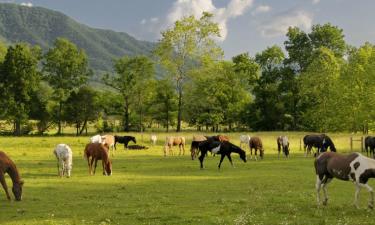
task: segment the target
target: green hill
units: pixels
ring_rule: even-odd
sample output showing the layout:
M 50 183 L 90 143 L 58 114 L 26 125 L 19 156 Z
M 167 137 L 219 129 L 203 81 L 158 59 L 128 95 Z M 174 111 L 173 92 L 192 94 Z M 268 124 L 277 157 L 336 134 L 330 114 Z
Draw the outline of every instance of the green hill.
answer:
M 63 37 L 68 39 L 74 43 L 79 47 L 84 49 L 88 56 L 91 69 L 98 71 L 108 71 L 112 70 L 112 65 L 113 59 L 126 55 L 135 55 L 142 54 L 149 55 L 155 44 L 150 42 L 140 41 L 125 33 L 108 30 L 99 29 L 95 29 L 79 23 L 59 12 L 40 7 L 29 7 L 5 3 L 0 3 L 0 39 L 8 43 L 25 42 L 35 45 L 40 45 L 44 50 L 53 45 L 54 41 L 59 37 Z

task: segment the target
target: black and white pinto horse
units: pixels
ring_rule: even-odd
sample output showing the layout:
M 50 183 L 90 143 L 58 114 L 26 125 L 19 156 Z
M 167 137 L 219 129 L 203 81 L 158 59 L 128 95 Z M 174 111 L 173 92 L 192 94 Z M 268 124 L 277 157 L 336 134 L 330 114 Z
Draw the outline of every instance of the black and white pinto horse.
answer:
M 124 149 L 128 148 L 128 143 L 131 141 L 135 143 L 136 145 L 136 138 L 133 136 L 119 136 L 115 135 L 114 138 L 115 139 L 114 146 L 116 149 L 116 144 L 117 142 L 123 144 L 124 144 Z
M 223 142 L 217 141 L 208 140 L 201 142 L 199 145 L 199 149 L 201 153 L 199 157 L 200 163 L 200 168 L 203 169 L 203 161 L 208 151 L 215 154 L 220 154 L 221 156 L 220 163 L 219 161 L 218 168 L 220 169 L 222 161 L 224 160 L 225 156 L 227 157 L 233 168 L 233 164 L 232 160 L 231 155 L 232 152 L 237 153 L 239 154 L 241 159 L 245 162 L 247 161 L 246 154 L 246 152 L 237 146 L 227 141 L 221 141 Z
M 280 136 L 277 138 L 278 152 L 278 158 L 280 158 L 280 155 L 281 149 L 286 158 L 290 157 L 289 156 L 289 142 L 287 137 L 285 136 Z
M 359 153 L 352 153 L 348 155 L 340 155 L 334 152 L 325 152 L 317 157 L 314 164 L 316 172 L 317 178 L 316 182 L 317 202 L 319 207 L 320 203 L 320 189 L 323 188 L 324 196 L 323 205 L 327 205 L 328 198 L 327 193 L 327 184 L 334 178 L 347 181 L 352 181 L 355 183 L 356 187 L 354 204 L 358 209 L 358 198 L 361 188 L 361 187 L 365 187 L 370 193 L 370 198 L 368 203 L 368 207 L 372 209 L 374 204 L 374 197 L 373 188 L 367 184 L 369 178 L 375 178 L 375 160 L 366 157 Z
M 336 149 L 334 144 L 330 137 L 324 134 L 314 134 L 312 135 L 307 135 L 303 138 L 305 155 L 306 158 L 308 154 L 311 154 L 311 151 L 312 147 L 316 147 L 317 149 L 317 153 L 314 155 L 318 155 L 322 152 L 326 152 L 328 148 L 329 147 L 332 152 L 336 152 Z
M 374 159 L 375 157 L 374 151 L 375 147 L 375 137 L 371 136 L 367 136 L 365 139 L 365 149 L 367 153 L 367 156 L 369 156 L 369 152 L 370 152 L 370 156 L 371 158 L 371 154 Z

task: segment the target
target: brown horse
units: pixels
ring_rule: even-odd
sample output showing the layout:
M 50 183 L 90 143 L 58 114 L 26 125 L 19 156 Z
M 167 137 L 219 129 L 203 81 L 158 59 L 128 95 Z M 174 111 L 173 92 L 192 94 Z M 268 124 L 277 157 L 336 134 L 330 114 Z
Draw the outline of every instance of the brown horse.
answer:
M 257 160 L 257 150 L 259 150 L 261 160 L 262 158 L 263 160 L 264 152 L 264 151 L 261 139 L 258 137 L 251 137 L 250 142 L 249 140 L 250 156 L 251 154 L 250 158 L 252 159 L 252 151 L 254 148 L 255 152 L 255 160 Z
M 173 146 L 179 145 L 179 154 L 180 156 L 182 151 L 182 155 L 184 155 L 185 139 L 184 137 L 166 137 L 166 140 L 164 148 L 164 156 L 166 156 L 168 151 L 169 154 L 172 153 L 171 155 L 173 155 L 172 145 Z
M 84 152 L 84 156 L 87 160 L 89 168 L 89 174 L 91 175 L 95 174 L 95 172 L 97 165 L 97 161 L 102 159 L 103 175 L 111 175 L 112 173 L 112 164 L 109 158 L 108 147 L 106 144 L 98 143 L 90 143 L 88 144 L 87 144 Z M 93 173 L 92 172 L 92 168 L 94 160 L 95 160 L 95 165 Z M 91 162 L 90 160 L 91 157 Z
M 0 151 L 0 181 L 6 194 L 8 200 L 12 200 L 9 194 L 7 185 L 5 179 L 4 175 L 6 172 L 10 176 L 13 183 L 12 191 L 15 197 L 16 201 L 21 201 L 22 199 L 22 192 L 23 182 L 20 178 L 20 176 L 15 164 L 14 163 L 4 152 Z

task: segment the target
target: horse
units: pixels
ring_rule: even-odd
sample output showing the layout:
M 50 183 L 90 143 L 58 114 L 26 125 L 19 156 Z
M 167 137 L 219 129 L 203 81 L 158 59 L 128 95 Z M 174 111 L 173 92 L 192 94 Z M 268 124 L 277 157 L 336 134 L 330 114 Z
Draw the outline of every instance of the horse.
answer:
M 287 137 L 285 136 L 280 136 L 277 138 L 278 152 L 278 158 L 280 158 L 280 155 L 281 149 L 286 158 L 290 157 L 289 156 L 289 142 Z
M 207 140 L 202 142 L 199 145 L 199 149 L 201 153 L 199 157 L 200 163 L 200 168 L 203 169 L 203 161 L 208 151 L 209 151 L 216 154 L 220 154 L 222 156 L 218 165 L 218 169 L 222 168 L 221 167 L 221 164 L 226 155 L 233 168 L 233 161 L 232 163 L 231 153 L 234 152 L 239 154 L 241 159 L 245 162 L 247 161 L 246 154 L 246 152 L 239 147 L 227 141 L 220 142 L 218 141 Z
M 336 152 L 336 150 L 335 146 L 330 137 L 324 134 L 315 134 L 311 135 L 307 135 L 303 138 L 305 155 L 306 158 L 308 153 L 309 155 L 311 152 L 312 147 L 316 147 L 317 149 L 317 153 L 314 154 L 316 155 L 322 153 L 320 152 L 325 152 L 328 148 L 329 147 L 332 152 Z
M 257 160 L 257 150 L 259 150 L 260 158 L 263 159 L 264 153 L 264 151 L 261 139 L 258 137 L 251 137 L 250 142 L 249 140 L 249 145 L 251 158 L 252 160 L 252 151 L 254 148 L 255 152 L 255 160 Z
M 365 147 L 367 154 L 368 157 L 369 155 L 369 151 L 370 153 L 370 158 L 372 153 L 372 157 L 375 158 L 374 150 L 375 148 L 375 137 L 371 136 L 367 136 L 365 139 Z
M 7 198 L 10 202 L 11 198 L 9 194 L 7 185 L 5 179 L 4 174 L 7 173 L 11 178 L 13 184 L 12 191 L 15 197 L 16 201 L 21 201 L 22 199 L 22 190 L 24 182 L 21 179 L 18 171 L 15 164 L 14 163 L 4 152 L 0 151 L 0 182 L 6 194 Z
M 164 156 L 166 156 L 168 151 L 169 155 L 171 152 L 173 156 L 173 153 L 172 146 L 174 146 L 178 145 L 179 147 L 179 155 L 181 155 L 181 151 L 183 156 L 184 154 L 185 138 L 183 137 L 166 137 L 166 140 L 164 148 Z
M 352 181 L 355 183 L 356 187 L 354 204 L 358 209 L 358 198 L 361 188 L 364 187 L 368 190 L 370 194 L 370 198 L 368 203 L 368 207 L 372 209 L 374 204 L 374 197 L 373 188 L 367 184 L 369 178 L 375 178 L 375 160 L 370 158 L 366 157 L 359 153 L 352 153 L 348 155 L 340 155 L 334 152 L 324 152 L 317 157 L 314 162 L 315 169 L 317 177 L 316 183 L 316 187 L 317 199 L 318 207 L 320 204 L 320 189 L 323 189 L 324 196 L 323 205 L 327 205 L 328 198 L 327 193 L 327 186 L 330 181 L 334 178 L 346 181 Z
M 221 142 L 226 141 L 230 141 L 229 137 L 225 135 L 218 135 L 214 136 L 203 136 L 206 137 L 207 140 L 217 141 Z
M 58 176 L 62 177 L 65 175 L 69 178 L 71 174 L 72 164 L 72 151 L 70 147 L 68 145 L 64 144 L 58 144 L 55 148 L 53 152 L 57 160 Z
M 200 144 L 203 140 L 204 141 L 208 139 L 204 136 L 200 135 L 194 135 L 192 141 L 190 150 L 191 152 L 191 157 L 193 161 L 198 155 L 199 153 L 199 142 Z
M 246 146 L 250 145 L 249 144 L 249 142 L 251 138 L 249 135 L 240 135 L 240 139 L 239 137 L 240 141 L 240 146 L 241 148 L 243 144 Z
M 90 143 L 86 145 L 84 152 L 84 156 L 87 160 L 89 168 L 89 174 L 91 175 L 95 174 L 96 169 L 98 160 L 102 160 L 103 174 L 104 175 L 109 175 L 109 177 L 112 173 L 112 164 L 109 158 L 109 154 L 108 152 L 109 150 L 107 145 L 102 143 Z M 94 160 L 95 160 L 95 165 L 93 173 L 92 172 L 92 168 Z M 91 162 L 90 160 L 91 157 Z
M 108 145 L 111 150 L 112 148 L 112 157 L 114 154 L 115 149 L 116 151 L 115 142 L 115 137 L 112 135 L 105 135 L 101 137 L 102 139 L 103 140 L 99 143 L 104 143 Z
M 98 134 L 96 135 L 95 135 L 91 137 L 90 138 L 90 143 L 102 143 L 102 136 Z
M 125 150 L 128 146 L 128 143 L 131 141 L 135 143 L 136 145 L 136 138 L 133 136 L 119 136 L 115 135 L 114 137 L 115 141 L 114 146 L 116 149 L 116 144 L 117 142 L 120 143 L 124 144 L 124 148 Z
M 154 134 L 153 133 L 150 137 L 150 141 L 152 145 L 156 145 L 157 141 L 157 136 Z

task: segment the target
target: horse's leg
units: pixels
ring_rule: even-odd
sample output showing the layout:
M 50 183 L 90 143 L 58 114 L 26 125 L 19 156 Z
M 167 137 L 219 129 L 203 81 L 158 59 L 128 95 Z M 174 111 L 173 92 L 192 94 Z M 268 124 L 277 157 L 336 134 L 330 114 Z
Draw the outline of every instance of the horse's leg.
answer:
M 250 159 L 252 159 L 252 151 L 253 149 L 249 147 L 250 149 Z
M 8 200 L 11 200 L 11 198 L 9 194 L 7 185 L 5 180 L 4 173 L 3 171 L 0 171 L 0 183 L 1 183 L 6 194 Z
M 325 181 L 322 186 L 324 195 L 323 205 L 327 205 L 328 199 L 327 187 L 328 183 L 333 179 L 331 178 L 326 178 Z
M 258 148 L 255 148 L 255 159 L 257 162 L 257 152 Z
M 184 147 L 185 145 L 184 143 L 182 146 L 183 153 L 181 154 L 184 155 L 185 151 Z
M 95 175 L 97 164 L 98 159 L 95 158 L 95 159 L 94 172 L 93 170 L 94 175 Z
M 234 165 L 230 154 L 231 153 L 225 155 L 228 157 L 228 158 L 233 168 L 234 168 Z
M 105 161 L 106 160 L 102 159 L 102 163 L 103 175 L 107 175 L 105 169 Z
M 364 183 L 364 188 L 365 186 L 370 194 L 369 202 L 368 203 L 368 207 L 371 209 L 373 209 L 374 205 L 374 195 L 373 188 L 371 187 L 366 183 L 365 185 Z
M 219 170 L 221 166 L 221 164 L 225 156 L 225 154 L 221 154 L 221 157 L 218 167 Z
M 200 164 L 200 168 L 203 169 L 203 161 L 205 157 L 207 152 L 203 151 L 201 151 L 201 155 L 199 156 Z
M 320 206 L 320 191 L 322 182 L 319 176 L 320 175 L 317 175 L 316 184 L 316 189 L 317 201 L 317 205 Z
M 94 159 L 95 158 L 91 157 L 91 160 L 89 164 L 89 174 L 92 175 L 93 175 L 93 167 Z M 89 162 L 89 159 L 88 160 Z
M 356 186 L 355 197 L 354 204 L 357 209 L 359 209 L 358 200 L 359 195 L 361 188 L 360 182 L 359 184 L 357 181 Z
M 58 176 L 60 176 L 59 162 L 59 158 L 57 162 Z

